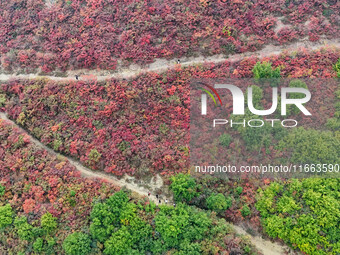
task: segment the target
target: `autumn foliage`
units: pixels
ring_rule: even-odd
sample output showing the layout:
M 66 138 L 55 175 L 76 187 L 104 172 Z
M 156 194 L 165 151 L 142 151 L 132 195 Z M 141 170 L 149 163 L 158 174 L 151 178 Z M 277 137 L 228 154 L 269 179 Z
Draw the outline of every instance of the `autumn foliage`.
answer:
M 170 58 L 186 56 L 239 53 L 256 50 L 269 43 L 280 44 L 307 37 L 313 42 L 325 38 L 334 38 L 339 32 L 339 2 L 334 0 L 288 1 L 272 1 L 268 0 L 254 1 L 237 0 L 233 1 L 195 1 L 175 1 L 171 0 L 159 1 L 106 0 L 96 1 L 89 0 L 55 1 L 51 3 L 41 0 L 34 1 L 17 0 L 0 2 L 0 48 L 2 69 L 8 71 L 21 69 L 26 72 L 37 72 L 48 73 L 54 71 L 64 71 L 81 68 L 115 70 L 118 62 L 125 64 L 134 63 L 144 64 L 152 62 L 156 58 Z M 280 17 L 285 26 L 276 32 L 277 22 Z
M 66 83 L 58 83 L 49 80 L 13 81 L 2 85 L 2 89 L 7 93 L 8 101 L 6 110 L 11 118 L 31 132 L 36 137 L 55 150 L 79 159 L 84 164 L 92 168 L 119 175 L 129 174 L 139 176 L 158 173 L 171 174 L 186 170 L 188 166 L 189 150 L 189 85 L 191 80 L 197 78 L 253 78 L 253 70 L 256 63 L 265 62 L 271 63 L 272 67 L 280 72 L 282 77 L 297 78 L 330 78 L 336 75 L 333 67 L 340 55 L 338 50 L 321 50 L 314 52 L 300 51 L 295 55 L 284 53 L 280 55 L 261 59 L 251 57 L 236 63 L 227 62 L 217 65 L 213 64 L 170 70 L 162 74 L 146 73 L 130 80 L 111 80 L 104 82 L 71 81 Z M 321 128 L 335 112 L 334 103 L 336 83 L 332 82 L 327 88 L 321 88 L 322 83 L 315 83 L 312 88 L 314 99 L 311 103 L 316 110 L 311 118 L 302 118 L 300 123 Z M 255 142 L 245 140 L 245 144 L 230 140 L 227 147 L 221 145 L 221 150 L 239 151 L 237 155 L 239 163 L 250 163 L 258 161 L 269 162 L 276 158 L 281 158 L 283 154 L 273 147 L 265 149 L 249 151 L 248 145 Z M 241 140 L 245 137 L 257 139 L 253 134 L 245 134 L 241 133 Z M 230 113 L 233 105 L 227 103 L 224 110 Z M 230 133 L 238 139 L 240 132 L 236 130 Z M 270 87 L 262 89 L 270 95 Z M 262 141 L 262 135 L 258 134 L 257 138 Z M 242 89 L 247 85 L 241 83 Z M 260 149 L 262 145 L 256 142 Z M 328 99 L 324 102 L 326 95 Z

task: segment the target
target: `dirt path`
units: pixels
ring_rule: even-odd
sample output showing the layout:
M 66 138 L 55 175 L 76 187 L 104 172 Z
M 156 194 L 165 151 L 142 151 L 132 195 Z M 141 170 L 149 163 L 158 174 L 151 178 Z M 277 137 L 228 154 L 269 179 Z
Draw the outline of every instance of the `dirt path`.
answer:
M 99 172 L 96 172 L 85 167 L 77 161 L 71 158 L 62 155 L 49 148 L 33 137 L 11 120 L 7 116 L 4 112 L 0 112 L 0 119 L 7 121 L 10 124 L 18 128 L 22 131 L 29 136 L 31 142 L 39 149 L 43 149 L 56 156 L 63 159 L 67 160 L 85 177 L 102 179 L 115 185 L 121 187 L 125 187 L 138 194 L 142 196 L 148 196 L 149 191 L 142 187 L 132 182 L 133 177 L 124 176 L 121 180 L 111 175 Z M 232 225 L 236 233 L 240 235 L 245 235 L 254 246 L 265 255 L 273 255 L 294 254 L 289 247 L 263 239 L 262 237 L 249 235 L 242 227 L 234 225 L 230 223 L 228 224 Z M 162 178 L 159 176 L 155 176 L 156 180 L 151 180 L 153 189 L 161 188 L 163 185 Z M 148 198 L 159 205 L 158 200 L 153 192 Z M 162 203 L 164 203 L 164 199 L 171 201 L 171 198 L 167 198 L 163 195 Z
M 114 74 L 104 70 L 103 71 L 93 70 L 85 70 L 85 69 L 69 71 L 66 73 L 66 77 L 47 76 L 35 74 L 0 74 L 0 81 L 7 81 L 14 78 L 19 79 L 48 78 L 57 81 L 63 81 L 76 80 L 74 75 L 79 75 L 79 79 L 82 80 L 94 79 L 100 81 L 112 78 L 130 78 L 146 72 L 155 72 L 160 73 L 165 71 L 170 68 L 174 68 L 177 63 L 177 59 L 168 60 L 162 59 L 156 59 L 154 62 L 144 67 L 133 64 L 126 68 L 122 67 L 118 67 Z M 258 56 L 259 58 L 277 55 L 286 50 L 289 51 L 295 51 L 302 48 L 305 48 L 309 50 L 314 50 L 323 47 L 335 47 L 340 48 L 340 40 L 339 38 L 331 40 L 325 39 L 318 42 L 310 42 L 307 37 L 305 39 L 286 45 L 281 46 L 271 45 L 267 45 L 262 49 L 257 51 L 231 55 L 227 57 L 224 55 L 216 55 L 208 57 L 185 57 L 180 59 L 183 67 L 211 62 L 212 63 L 220 63 L 226 61 L 230 61 L 232 62 L 240 60 L 246 57 L 254 56 Z
M 99 178 L 107 181 L 117 186 L 121 187 L 125 187 L 138 194 L 147 197 L 149 192 L 151 192 L 149 199 L 158 204 L 159 204 L 158 200 L 152 190 L 148 190 L 143 187 L 139 186 L 133 182 L 134 178 L 133 177 L 125 176 L 121 179 L 116 178 L 112 175 L 100 172 L 96 172 L 88 168 L 83 166 L 82 164 L 75 160 L 71 158 L 62 155 L 56 152 L 50 148 L 46 146 L 36 139 L 30 135 L 28 133 L 7 117 L 5 113 L 0 112 L 0 118 L 6 121 L 12 125 L 17 127 L 29 136 L 32 143 L 38 148 L 43 149 L 54 155 L 58 157 L 69 161 L 71 165 L 73 165 L 77 170 L 81 172 L 82 176 L 86 177 L 95 178 Z M 152 180 L 150 184 L 154 190 L 163 186 L 162 180 L 160 176 L 156 176 L 154 180 Z M 164 195 L 162 201 L 164 204 Z M 166 199 L 170 200 L 169 198 Z
M 47 78 L 58 81 L 62 81 L 75 80 L 75 74 L 80 75 L 80 80 L 93 79 L 100 81 L 112 78 L 130 78 L 145 72 L 155 72 L 160 73 L 176 66 L 177 59 L 170 60 L 156 59 L 155 62 L 144 68 L 137 65 L 131 65 L 127 68 L 119 67 L 115 73 L 110 73 L 106 71 L 86 70 L 67 71 L 67 77 L 44 76 L 33 74 L 18 75 L 4 74 L 0 74 L 0 80 L 5 81 L 15 78 L 29 79 L 40 78 Z M 224 55 L 217 55 L 209 57 L 201 57 L 181 58 L 181 66 L 188 66 L 202 64 L 206 62 L 219 63 L 226 61 L 237 61 L 250 56 L 266 57 L 280 54 L 283 50 L 291 51 L 295 51 L 301 48 L 306 48 L 309 50 L 314 50 L 325 46 L 330 47 L 336 47 L 340 48 L 340 39 L 328 40 L 323 40 L 322 42 L 312 43 L 306 39 L 288 45 L 282 46 L 267 45 L 262 49 L 258 51 L 232 55 L 226 58 Z M 42 148 L 59 157 L 67 159 L 84 177 L 97 178 L 103 179 L 116 185 L 122 187 L 124 186 L 134 192 L 147 197 L 149 190 L 135 183 L 133 177 L 124 176 L 124 178 L 120 179 L 108 174 L 93 171 L 85 167 L 77 161 L 71 158 L 66 157 L 56 152 L 44 145 L 34 137 L 30 136 L 31 141 L 39 148 Z M 253 236 L 248 234 L 242 227 L 230 224 L 234 227 L 237 234 L 246 235 L 254 246 L 265 255 L 297 254 L 297 252 L 293 251 L 287 246 L 276 243 L 266 240 L 259 236 Z M 157 176 L 151 181 L 152 191 L 159 189 L 163 186 L 162 178 Z M 0 119 L 4 119 L 13 125 L 17 126 L 13 121 L 9 120 L 5 114 L 0 112 Z M 149 198 L 158 205 L 158 200 L 155 196 L 153 191 Z
M 290 255 L 299 254 L 298 252 L 294 251 L 290 248 L 288 246 L 279 244 L 275 242 L 275 243 L 268 240 L 263 239 L 261 236 L 253 236 L 249 234 L 245 231 L 243 227 L 237 225 L 233 225 L 234 229 L 238 234 L 247 236 L 252 244 L 254 244 L 259 251 L 260 251 L 265 255 L 280 255 L 285 254 Z

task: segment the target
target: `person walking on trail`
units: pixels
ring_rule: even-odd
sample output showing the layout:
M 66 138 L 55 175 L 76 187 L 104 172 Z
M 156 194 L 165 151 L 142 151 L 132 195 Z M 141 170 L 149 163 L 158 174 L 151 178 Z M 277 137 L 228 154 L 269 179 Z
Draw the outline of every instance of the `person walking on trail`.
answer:
M 165 204 L 167 204 L 168 200 L 166 198 L 165 200 Z
M 149 191 L 148 195 L 150 198 L 151 193 Z
M 75 75 L 76 80 L 79 80 L 79 76 L 77 75 Z
M 180 59 L 178 59 L 177 62 L 177 64 L 180 64 Z
M 157 200 L 159 197 L 159 195 L 157 193 L 156 196 Z
M 159 204 L 161 204 L 161 200 L 159 200 Z

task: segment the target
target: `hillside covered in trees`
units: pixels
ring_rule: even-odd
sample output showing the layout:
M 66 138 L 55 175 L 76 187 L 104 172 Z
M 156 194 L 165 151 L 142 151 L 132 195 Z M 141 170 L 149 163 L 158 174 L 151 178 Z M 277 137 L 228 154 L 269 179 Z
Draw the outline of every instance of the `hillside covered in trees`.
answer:
M 340 50 L 339 46 L 340 2 L 332 0 L 296 1 L 191 0 L 137 1 L 103 0 L 9 0 L 0 3 L 0 254 L 102 254 L 233 255 L 282 254 L 340 255 Z M 197 80 L 208 87 L 229 79 L 235 80 L 247 99 L 249 88 L 253 90 L 252 101 L 257 110 L 271 108 L 273 88 L 307 89 L 311 94 L 311 100 L 304 106 L 313 114 L 306 116 L 295 105 L 288 105 L 284 118 L 298 120 L 298 127 L 288 128 L 266 124 L 261 128 L 226 127 L 212 134 L 199 122 L 193 124 L 191 84 Z M 311 174 L 300 176 L 262 176 L 258 174 L 233 176 L 197 173 L 191 160 L 194 155 L 203 164 L 221 158 L 234 166 L 295 165 Z M 252 119 L 263 120 L 267 117 L 252 114 L 246 101 L 244 116 L 234 115 L 232 97 L 216 98 L 214 111 L 238 121 Z M 197 129 L 202 147 L 192 146 L 191 129 Z M 279 107 L 269 118 L 280 119 L 284 116 Z M 291 99 L 301 99 L 300 93 L 291 93 Z M 278 105 L 284 100 L 279 96 Z M 123 71 L 128 75 L 120 77 Z

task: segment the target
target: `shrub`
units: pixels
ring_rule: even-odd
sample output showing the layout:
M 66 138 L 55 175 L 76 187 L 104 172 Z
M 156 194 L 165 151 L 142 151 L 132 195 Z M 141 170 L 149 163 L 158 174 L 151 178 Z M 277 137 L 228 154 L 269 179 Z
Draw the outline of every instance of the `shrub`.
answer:
M 14 224 L 17 231 L 17 233 L 20 239 L 30 241 L 33 237 L 34 235 L 32 230 L 33 228 L 34 227 L 27 222 L 27 218 L 24 216 L 20 216 L 22 217 L 16 217 L 14 221 Z
M 271 86 L 276 86 L 278 80 L 281 76 L 280 72 L 280 68 L 278 67 L 274 69 L 272 68 L 272 64 L 268 62 L 257 62 L 252 70 L 255 80 L 261 82 L 268 80 L 269 81 Z
M 208 197 L 206 201 L 206 202 L 208 209 L 213 210 L 219 213 L 220 213 L 226 210 L 231 207 L 232 203 L 232 201 L 231 197 L 226 198 L 223 194 L 219 193 L 217 194 L 213 194 Z
M 4 107 L 7 100 L 5 95 L 4 94 L 0 94 L 0 107 Z
M 238 193 L 236 194 L 241 195 L 243 191 L 243 187 L 239 186 L 236 188 L 236 191 Z
M 89 154 L 88 156 L 89 160 L 91 160 L 93 162 L 97 163 L 101 157 L 101 154 L 96 150 L 98 149 L 92 149 Z
M 51 213 L 48 212 L 43 215 L 42 214 L 41 221 L 41 227 L 48 233 L 50 233 L 56 229 L 57 225 L 57 219 L 54 217 L 53 217 Z
M 54 151 L 58 151 L 61 146 L 62 146 L 63 142 L 61 140 L 57 139 L 53 141 L 53 149 Z
M 122 150 L 122 152 L 131 147 L 130 143 L 126 141 L 121 141 L 123 142 L 119 143 L 118 148 L 121 152 Z
M 263 190 L 259 188 L 259 196 L 255 206 L 259 211 L 261 215 L 264 230 L 270 237 L 283 239 L 288 244 L 299 248 L 303 253 L 316 255 L 321 254 L 337 254 L 339 251 L 339 233 L 340 209 L 338 197 L 340 185 L 339 184 L 339 179 L 323 178 L 310 178 L 301 180 L 295 179 L 291 179 L 282 184 L 274 182 Z
M 85 255 L 90 253 L 91 249 L 91 241 L 90 236 L 86 234 L 81 232 L 76 232 L 67 236 L 64 241 L 62 246 L 66 254 L 73 255 Z
M 43 239 L 41 238 L 37 238 L 35 242 L 33 243 L 33 247 L 34 251 L 38 252 L 42 252 L 43 250 Z
M 322 131 L 309 129 L 307 130 L 302 127 L 300 127 L 291 131 L 285 139 L 280 141 L 278 147 L 281 150 L 286 150 L 290 152 L 292 156 L 287 160 L 292 163 L 300 163 L 323 164 L 335 164 L 339 162 L 338 160 L 340 157 L 340 137 L 329 131 Z
M 334 69 L 338 78 L 340 78 L 340 57 L 337 62 L 333 65 L 333 69 Z
M 126 227 L 122 227 L 122 228 L 112 234 L 110 238 L 105 242 L 105 245 L 104 254 L 113 255 L 123 255 L 128 254 L 131 252 L 132 248 L 132 240 L 131 242 L 132 237 L 127 228 Z
M 165 123 L 161 123 L 159 127 L 159 132 L 164 135 L 165 135 L 169 132 L 169 128 Z
M 172 183 L 171 182 L 170 188 L 173 192 L 175 201 L 180 202 L 186 201 L 187 202 L 191 201 L 194 197 L 198 196 L 197 187 L 195 179 L 188 174 L 186 174 L 180 173 L 176 175 L 171 177 L 170 179 Z
M 245 217 L 251 214 L 251 211 L 248 205 L 244 205 L 241 209 L 241 213 L 243 217 Z
M 12 208 L 10 204 L 6 204 L 6 205 L 0 207 L 0 229 L 4 228 L 12 224 L 13 220 L 13 213 Z
M 91 212 L 91 216 L 92 222 L 90 226 L 90 231 L 94 239 L 98 239 L 101 243 L 108 239 L 113 232 L 116 225 L 116 227 L 120 226 L 121 221 L 120 220 L 121 213 L 125 210 L 128 202 L 128 198 L 127 194 L 123 191 L 119 191 L 109 198 L 105 203 L 101 203 L 95 204 Z M 130 216 L 133 212 L 134 208 L 130 208 Z M 125 213 L 125 219 L 129 216 Z M 133 214 L 132 219 L 135 216 Z
M 231 136 L 228 134 L 223 134 L 219 137 L 219 141 L 221 145 L 225 147 L 229 147 L 230 144 L 232 140 Z
M 5 187 L 0 184 L 0 196 L 3 196 L 5 193 Z

